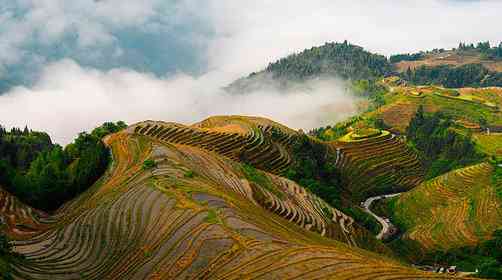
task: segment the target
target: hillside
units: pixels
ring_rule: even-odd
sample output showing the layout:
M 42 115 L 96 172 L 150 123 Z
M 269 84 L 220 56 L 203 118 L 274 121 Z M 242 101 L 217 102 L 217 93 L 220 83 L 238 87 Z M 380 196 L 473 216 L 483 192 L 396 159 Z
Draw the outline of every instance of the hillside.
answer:
M 106 137 L 105 142 L 113 150 L 113 163 L 105 175 L 92 187 L 76 199 L 66 204 L 50 217 L 42 216 L 20 204 L 4 204 L 14 216 L 23 216 L 8 232 L 14 240 L 14 249 L 24 255 L 25 259 L 14 263 L 14 278 L 19 279 L 73 279 L 80 278 L 103 279 L 182 279 L 190 278 L 211 279 L 275 279 L 279 278 L 326 279 L 406 279 L 451 278 L 446 275 L 431 274 L 407 267 L 389 258 L 362 250 L 358 246 L 371 247 L 375 251 L 386 252 L 385 247 L 379 243 L 348 216 L 335 209 L 293 182 L 273 174 L 248 167 L 230 159 L 239 133 L 228 135 L 224 132 L 212 134 L 209 129 L 195 128 L 211 125 L 207 120 L 190 128 L 178 124 L 148 121 L 131 126 L 126 130 Z M 21 236 L 14 234 L 24 224 L 31 225 L 30 234 Z M 186 135 L 197 133 L 194 143 L 183 140 Z M 3 201 L 12 201 L 7 193 L 2 193 Z M 259 152 L 262 146 L 255 144 L 257 155 L 268 155 Z M 279 143 L 274 143 L 268 148 L 277 147 Z M 260 144 L 260 138 L 253 140 Z
M 392 71 L 392 67 L 385 56 L 368 52 L 359 46 L 353 45 L 346 41 L 342 43 L 327 43 L 321 46 L 310 48 L 298 53 L 292 54 L 275 62 L 269 64 L 264 70 L 252 73 L 248 76 L 237 80 L 226 88 L 231 92 L 235 92 L 240 93 L 254 90 L 269 86 L 287 87 L 293 85 L 297 85 L 302 82 L 319 77 L 334 78 L 339 78 L 347 80 L 373 80 L 379 77 L 389 75 Z
M 238 79 L 225 88 L 231 93 L 244 93 L 256 90 L 271 89 L 280 90 L 290 87 L 304 87 L 304 81 L 322 78 L 334 78 L 355 82 L 363 80 L 372 81 L 384 77 L 396 75 L 416 85 L 437 85 L 450 88 L 463 87 L 490 87 L 495 86 L 502 87 L 502 44 L 491 48 L 488 42 L 481 42 L 475 46 L 461 43 L 458 48 L 449 50 L 437 49 L 430 51 L 423 51 L 413 54 L 402 54 L 392 55 L 388 58 L 379 54 L 368 52 L 363 48 L 345 41 L 341 43 L 331 42 L 295 53 L 271 63 L 263 70 L 251 73 L 247 76 Z M 374 88 L 369 91 L 370 97 L 378 91 Z
M 382 83 L 388 89 L 384 96 L 385 104 L 373 112 L 370 112 L 365 116 L 384 120 L 383 122 L 397 132 L 403 133 L 417 110 L 419 106 L 423 106 L 425 112 L 432 113 L 440 111 L 454 118 L 460 127 L 471 130 L 474 132 L 480 132 L 480 125 L 487 127 L 498 127 L 502 126 L 502 113 L 500 109 L 502 106 L 502 88 L 493 87 L 483 88 L 470 88 L 448 89 L 438 86 L 412 86 L 396 82 L 396 78 L 390 78 L 384 79 Z
M 422 184 L 411 191 L 401 195 L 394 204 L 394 218 L 406 231 L 402 239 L 417 241 L 426 251 L 437 250 L 444 250 L 476 244 L 482 240 L 486 240 L 497 229 L 502 228 L 502 200 L 499 182 L 494 177 L 495 167 L 489 163 L 482 163 L 453 171 Z

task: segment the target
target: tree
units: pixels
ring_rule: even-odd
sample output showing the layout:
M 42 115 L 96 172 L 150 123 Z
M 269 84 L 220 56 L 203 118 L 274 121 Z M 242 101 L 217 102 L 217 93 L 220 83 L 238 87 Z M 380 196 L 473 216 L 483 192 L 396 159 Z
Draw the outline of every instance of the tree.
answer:
M 7 136 L 0 138 L 0 184 L 22 201 L 36 208 L 48 211 L 57 209 L 60 205 L 79 194 L 90 186 L 103 174 L 107 167 L 110 159 L 108 150 L 100 139 L 108 134 L 116 132 L 126 127 L 124 122 L 113 123 L 109 122 L 95 129 L 90 133 L 83 132 L 70 144 L 63 149 L 60 145 L 53 145 L 48 134 L 30 131 L 26 127 L 21 134 L 19 129 L 12 129 Z M 6 137 L 10 141 L 3 141 Z
M 452 129 L 453 123 L 449 117 L 439 112 L 431 115 L 426 115 L 421 105 L 410 123 L 406 131 L 407 139 L 411 144 L 419 153 L 424 163 L 428 169 L 427 178 L 432 178 L 447 172 L 453 169 L 476 163 L 486 157 L 477 151 L 474 143 L 471 138 L 471 135 L 464 136 L 457 133 Z

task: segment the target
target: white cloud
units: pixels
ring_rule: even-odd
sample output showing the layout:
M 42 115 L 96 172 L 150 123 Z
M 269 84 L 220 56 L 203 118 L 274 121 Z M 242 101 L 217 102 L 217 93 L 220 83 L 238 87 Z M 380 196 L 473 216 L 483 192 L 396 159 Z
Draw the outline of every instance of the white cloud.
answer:
M 272 118 L 297 128 L 310 128 L 349 116 L 356 111 L 354 99 L 343 92 L 343 82 L 332 80 L 323 80 L 310 83 L 311 91 L 296 90 L 285 94 L 269 90 L 252 93 L 248 95 L 228 95 L 219 88 L 226 78 L 222 73 L 215 71 L 197 78 L 181 74 L 168 78 L 160 79 L 154 76 L 125 69 L 118 69 L 106 72 L 83 68 L 71 60 L 64 60 L 46 67 L 39 81 L 31 88 L 17 87 L 6 95 L 0 96 L 0 114 L 3 125 L 23 127 L 27 124 L 33 129 L 46 130 L 60 143 L 69 143 L 76 134 L 84 130 L 89 130 L 105 121 L 124 120 L 130 123 L 146 119 L 156 119 L 189 123 L 199 121 L 211 115 L 232 114 L 258 115 Z
M 401 1 L 384 0 L 380 1 L 357 0 L 353 1 L 337 0 L 320 0 L 304 1 L 300 0 L 278 1 L 257 0 L 249 1 L 216 0 L 210 2 L 208 11 L 200 11 L 209 15 L 218 35 L 211 44 L 210 55 L 213 66 L 227 65 L 230 69 L 252 71 L 258 67 L 265 67 L 267 63 L 293 52 L 329 41 L 340 41 L 347 40 L 362 46 L 372 51 L 388 55 L 396 53 L 417 51 L 427 49 L 456 47 L 460 41 L 474 42 L 490 40 L 493 44 L 502 41 L 502 18 L 500 14 L 502 10 L 502 1 L 480 1 L 464 3 L 453 3 L 449 1 L 434 0 L 416 1 L 407 0 Z
M 0 41 L 0 65 L 11 64 L 19 61 L 24 53 L 26 46 L 35 42 L 39 44 L 48 45 L 63 41 L 66 34 L 76 39 L 78 49 L 95 46 L 103 47 L 111 44 L 116 39 L 113 33 L 116 29 L 141 26 L 150 19 L 159 15 L 157 9 L 163 7 L 163 1 L 157 0 L 130 1 L 126 3 L 118 0 L 75 0 L 69 1 L 61 0 L 11 0 L 0 0 Z M 163 10 L 164 17 L 167 11 Z
M 270 62 L 293 52 L 329 41 L 348 41 L 361 45 L 370 50 L 386 54 L 444 47 L 454 47 L 461 41 L 471 42 L 489 40 L 494 43 L 502 40 L 501 21 L 502 1 L 467 1 L 458 2 L 439 0 L 410 1 L 322 0 L 302 1 L 298 0 L 278 1 L 257 0 L 253 1 L 213 0 L 205 2 L 193 0 L 171 1 L 156 0 L 134 1 L 104 0 L 16 0 L 13 5 L 11 0 L 0 0 L 0 65 L 20 63 L 21 57 L 31 57 L 24 65 L 39 65 L 49 61 L 59 61 L 41 68 L 43 73 L 34 84 L 16 88 L 0 98 L 0 119 L 4 125 L 30 126 L 35 129 L 47 130 L 60 142 L 66 143 L 79 132 L 110 120 L 124 120 L 130 122 L 146 119 L 161 119 L 170 121 L 193 122 L 213 114 L 247 114 L 268 116 L 297 128 L 317 126 L 348 115 L 355 111 L 354 100 L 346 96 L 339 81 L 323 81 L 313 85 L 313 93 L 296 92 L 286 97 L 273 91 L 257 92 L 247 96 L 228 97 L 219 89 L 238 77 L 263 68 Z M 188 63 L 190 52 L 196 52 L 202 75 L 194 76 L 180 73 L 160 78 L 175 62 Z M 52 51 L 57 44 L 66 40 L 75 40 L 74 49 L 61 58 Z M 146 38 L 138 35 L 157 34 L 154 41 L 135 40 L 131 48 L 131 38 Z M 37 49 L 37 53 L 26 47 L 34 42 L 51 47 Z M 116 57 L 127 57 L 126 63 L 117 63 Z M 144 70 L 138 72 L 125 67 Z M 63 44 L 70 49 L 72 44 Z M 118 66 L 122 68 L 107 70 Z

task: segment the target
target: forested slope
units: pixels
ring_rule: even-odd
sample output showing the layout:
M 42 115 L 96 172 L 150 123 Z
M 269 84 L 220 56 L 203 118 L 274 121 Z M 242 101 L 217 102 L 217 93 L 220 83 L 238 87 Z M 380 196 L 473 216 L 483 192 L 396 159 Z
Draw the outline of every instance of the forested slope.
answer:
M 349 43 L 346 41 L 342 43 L 327 43 L 321 46 L 308 49 L 288 56 L 268 65 L 264 70 L 252 73 L 248 76 L 237 80 L 231 84 L 228 88 L 231 92 L 244 92 L 271 85 L 285 87 L 297 84 L 311 79 L 320 77 L 331 78 L 336 78 L 355 81 L 360 80 L 373 80 L 379 77 L 389 75 L 392 71 L 392 66 L 385 56 L 371 53 L 358 46 Z

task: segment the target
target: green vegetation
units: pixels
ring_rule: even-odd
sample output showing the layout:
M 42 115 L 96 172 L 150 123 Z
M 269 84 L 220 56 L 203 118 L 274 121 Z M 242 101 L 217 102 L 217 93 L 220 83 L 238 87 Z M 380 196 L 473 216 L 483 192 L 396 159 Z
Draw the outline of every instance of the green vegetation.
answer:
M 7 236 L 0 231 L 0 279 L 9 280 L 14 279 L 12 275 L 12 269 L 11 265 L 13 261 L 22 259 L 22 256 L 12 251 L 12 246 Z
M 378 136 L 382 134 L 382 133 L 383 132 L 378 129 L 376 129 L 368 127 L 364 127 L 362 128 L 356 128 L 352 134 L 350 134 L 350 138 L 353 140 L 359 140 L 366 139 Z
M 445 251 L 435 251 L 427 254 L 422 262 L 424 264 L 455 265 L 462 271 L 474 271 L 478 268 L 479 272 L 474 276 L 485 278 L 498 279 L 502 279 L 502 230 L 496 230 L 493 234 L 491 239 L 482 242 L 476 246 L 469 246 L 452 249 Z
M 327 146 L 321 144 L 313 141 L 306 136 L 303 136 L 296 141 L 293 146 L 294 163 L 287 172 L 286 177 L 297 182 L 322 198 L 331 205 L 341 206 L 341 180 L 340 175 L 334 165 L 334 160 L 328 150 Z
M 247 77 L 234 81 L 227 89 L 231 92 L 244 92 L 255 89 L 258 84 L 263 85 L 263 79 L 267 80 L 271 79 L 278 82 L 282 86 L 287 86 L 292 82 L 299 82 L 318 77 L 336 77 L 354 81 L 363 80 L 375 80 L 392 72 L 392 66 L 385 56 L 371 53 L 366 51 L 361 47 L 349 43 L 346 41 L 342 43 L 325 43 L 323 46 L 315 47 L 288 56 L 268 65 L 266 69 L 258 73 L 254 72 Z
M 389 59 L 390 63 L 397 63 L 401 61 L 416 61 L 424 58 L 425 57 L 425 53 L 424 52 L 420 52 L 418 53 L 414 53 L 410 54 L 410 53 L 403 54 L 391 55 Z
M 313 129 L 308 133 L 313 136 L 319 139 L 326 141 L 332 141 L 337 139 L 345 135 L 349 132 L 349 128 L 355 123 L 361 120 L 360 116 L 350 118 L 343 122 L 338 123 L 333 126 L 329 126 Z
M 184 173 L 184 177 L 187 178 L 193 178 L 195 176 L 195 172 L 191 170 L 188 170 Z
M 283 193 L 278 190 L 275 188 L 270 180 L 262 171 L 258 170 L 252 166 L 247 164 L 244 164 L 242 170 L 246 178 L 251 182 L 255 183 L 255 184 L 264 188 L 281 198 L 283 197 Z
M 489 70 L 481 64 L 466 64 L 457 67 L 448 65 L 428 66 L 423 65 L 412 70 L 410 68 L 401 74 L 402 78 L 416 85 L 441 85 L 448 88 L 477 87 L 502 86 L 502 72 L 494 72 Z
M 144 161 L 142 166 L 143 170 L 146 170 L 151 169 L 155 167 L 156 167 L 156 165 L 155 161 L 151 159 L 148 159 Z
M 305 50 L 298 54 L 294 54 L 270 64 L 265 71 L 272 74 L 275 79 L 304 80 L 316 76 L 327 74 L 353 80 L 368 79 L 373 79 L 387 74 L 391 72 L 391 66 L 384 56 L 370 53 L 366 51 L 361 47 L 347 43 L 347 41 L 341 43 L 326 43 L 325 45 Z
M 502 150 L 502 134 L 491 134 L 489 135 L 485 133 L 477 133 L 473 135 L 473 139 L 477 142 L 476 143 L 483 152 L 490 155 L 496 155 L 496 154 L 501 152 Z
M 387 91 L 385 87 L 375 79 L 359 79 L 361 80 L 356 80 L 351 83 L 351 91 L 354 95 L 368 99 L 370 102 L 370 104 L 366 110 L 371 111 L 375 110 L 382 106 L 386 104 L 384 96 Z
M 204 218 L 204 222 L 212 224 L 221 224 L 222 222 L 220 218 L 218 216 L 217 210 L 212 208 L 209 208 L 207 214 L 208 215 Z
M 393 213 L 392 220 L 403 232 L 401 246 L 409 245 L 416 249 L 418 243 L 419 253 L 403 256 L 416 262 L 422 260 L 427 253 L 438 251 L 445 252 L 452 249 L 467 246 L 474 246 L 490 238 L 494 231 L 501 228 L 502 214 L 500 210 L 501 200 L 497 197 L 493 184 L 493 178 L 494 168 L 489 162 L 478 164 L 455 170 L 421 184 L 412 190 L 403 194 L 390 207 Z M 404 250 L 409 253 L 413 250 Z
M 406 132 L 407 138 L 411 146 L 419 152 L 428 170 L 426 178 L 433 178 L 454 169 L 473 164 L 482 160 L 485 157 L 476 150 L 475 144 L 471 139 L 470 135 L 465 136 L 459 134 L 452 129 L 453 123 L 451 119 L 442 113 L 437 113 L 430 115 L 425 114 L 421 105 L 415 116 L 410 123 Z
M 483 60 L 484 59 L 494 59 L 492 60 L 502 59 L 502 42 L 500 42 L 498 46 L 491 47 L 489 41 L 484 41 L 486 42 L 479 42 L 475 45 L 471 43 L 472 44 L 467 44 L 462 42 L 459 44 L 458 49 L 460 51 L 466 51 L 475 50 L 479 51 L 482 55 Z
M 492 180 L 492 184 L 494 187 L 497 195 L 502 202 L 502 168 L 500 165 L 501 163 L 496 161 L 495 163 L 494 170 L 491 180 Z
M 342 199 L 342 188 L 341 175 L 334 164 L 335 160 L 326 145 L 313 141 L 304 135 L 294 143 L 292 149 L 294 160 L 292 165 L 286 173 L 286 177 L 297 182 L 301 185 L 320 197 L 333 207 L 341 210 L 355 219 L 357 223 L 363 226 L 375 234 L 379 232 L 380 228 L 380 224 L 370 215 L 359 208 L 352 206 L 351 203 Z
M 0 126 L 0 166 L 6 167 L 4 166 L 9 166 L 14 169 L 24 171 L 28 169 L 31 162 L 43 151 L 52 149 L 54 146 L 48 134 L 42 132 L 30 131 L 27 127 L 23 130 L 17 128 L 13 128 L 9 131 Z
M 14 129 L 10 133 L 6 133 L 0 138 L 2 143 L 6 143 L 8 151 L 7 156 L 0 160 L 0 184 L 8 191 L 17 196 L 20 200 L 33 207 L 49 211 L 54 210 L 89 187 L 104 173 L 109 161 L 109 151 L 100 139 L 107 134 L 118 131 L 126 126 L 122 121 L 117 123 L 106 123 L 89 133 L 83 132 L 70 144 L 63 149 L 61 146 L 52 144 L 49 137 L 45 133 L 33 132 L 26 129 L 20 134 L 19 130 Z

